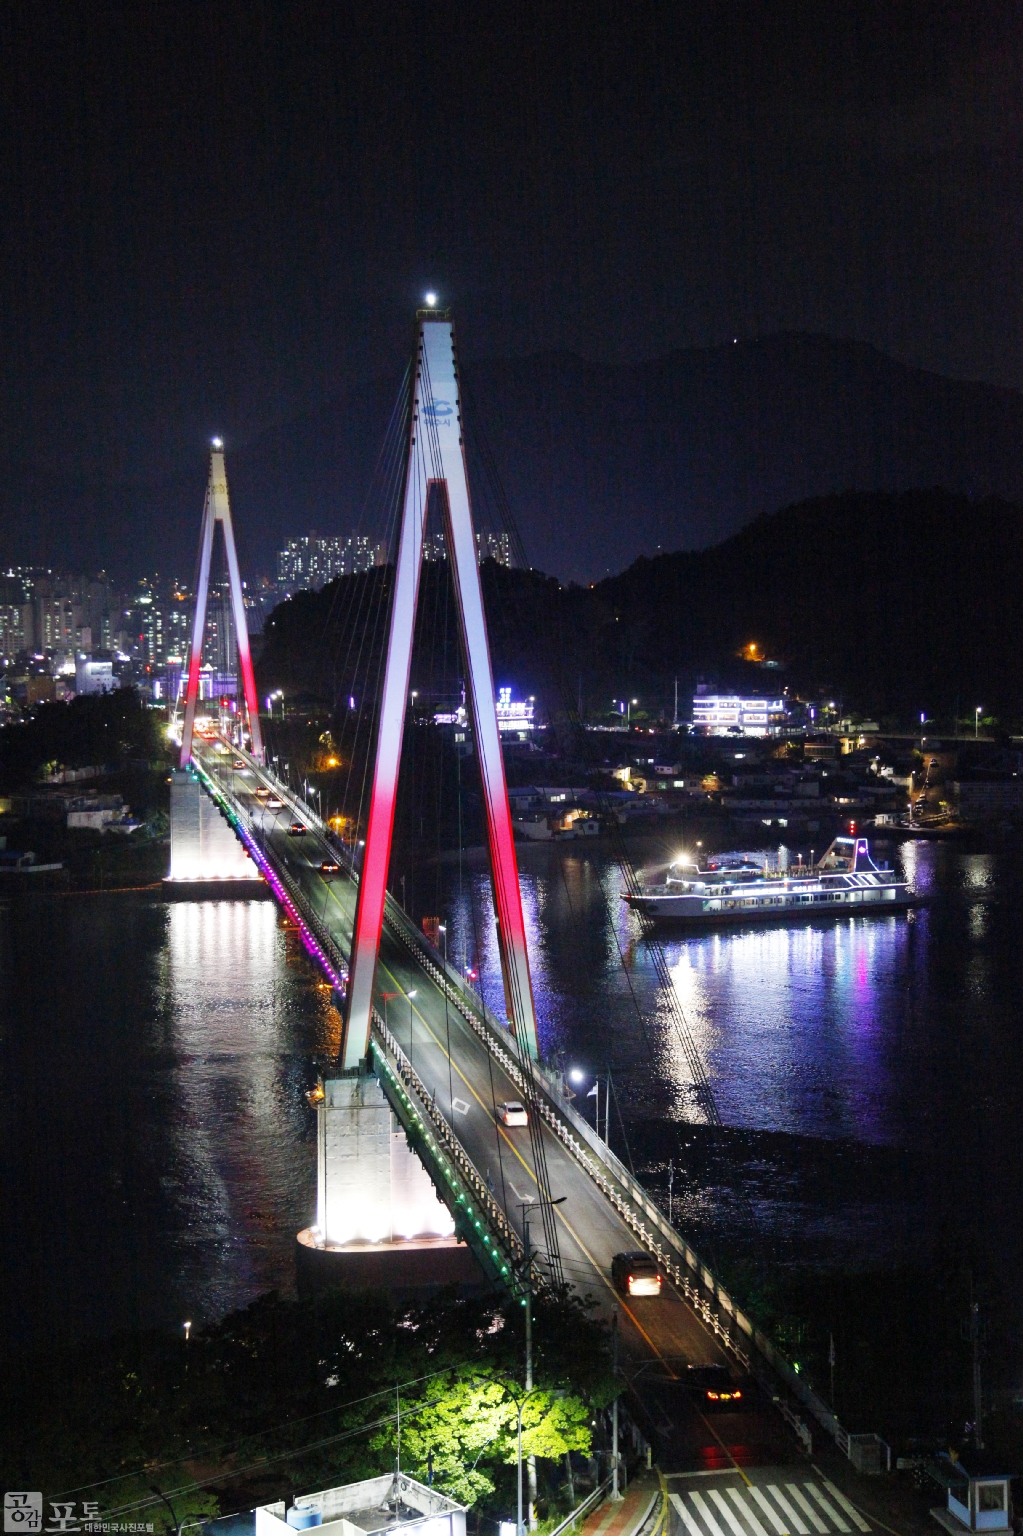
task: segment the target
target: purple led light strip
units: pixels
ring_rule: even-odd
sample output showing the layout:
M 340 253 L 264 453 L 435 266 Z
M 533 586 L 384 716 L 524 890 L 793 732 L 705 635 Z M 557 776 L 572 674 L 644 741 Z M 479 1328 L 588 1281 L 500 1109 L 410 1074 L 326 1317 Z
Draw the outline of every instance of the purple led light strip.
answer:
M 227 806 L 235 829 L 263 873 L 275 895 L 295 922 L 307 951 L 318 960 L 324 972 L 335 988 L 341 989 L 346 985 L 347 975 L 336 972 L 312 932 L 298 912 L 272 866 L 249 832 L 243 826 L 231 807 Z M 200 763 L 192 759 L 215 798 L 222 799 L 217 793 L 216 787 Z

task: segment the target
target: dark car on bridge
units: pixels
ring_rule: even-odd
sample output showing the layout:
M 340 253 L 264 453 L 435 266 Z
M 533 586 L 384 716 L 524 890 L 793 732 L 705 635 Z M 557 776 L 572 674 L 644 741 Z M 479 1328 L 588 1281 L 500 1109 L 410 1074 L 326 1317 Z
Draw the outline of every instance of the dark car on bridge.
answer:
M 664 1277 L 656 1260 L 645 1252 L 634 1251 L 616 1254 L 612 1261 L 612 1281 L 621 1295 L 632 1297 L 659 1297 Z
M 294 837 L 306 835 L 307 829 L 303 823 L 295 822 L 288 827 L 288 835 Z
M 691 1365 L 687 1367 L 685 1381 L 690 1395 L 702 1411 L 741 1411 L 748 1406 L 749 1393 L 741 1384 L 734 1381 L 727 1366 L 715 1363 L 706 1365 Z

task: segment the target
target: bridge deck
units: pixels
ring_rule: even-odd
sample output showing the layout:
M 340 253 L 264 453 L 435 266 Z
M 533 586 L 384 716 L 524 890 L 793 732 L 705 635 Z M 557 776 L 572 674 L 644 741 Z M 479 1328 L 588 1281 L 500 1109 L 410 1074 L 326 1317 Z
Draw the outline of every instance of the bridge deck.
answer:
M 685 1374 L 685 1366 L 738 1360 L 765 1375 L 747 1338 L 728 1314 L 727 1298 L 623 1168 L 536 1072 L 533 1077 L 543 1099 L 543 1138 L 551 1193 L 568 1198 L 555 1210 L 564 1279 L 577 1294 L 591 1296 L 605 1317 L 618 1308 L 623 1361 L 630 1377 L 672 1379 Z M 448 1126 L 478 1176 L 476 1190 L 501 1208 L 518 1244 L 522 1236 L 521 1202 L 537 1198 L 538 1186 L 528 1130 L 507 1128 L 498 1122 L 493 1105 L 505 1099 L 522 1099 L 521 1069 L 509 1034 L 493 1021 L 481 1024 L 478 1000 L 459 998 L 456 987 L 463 984 L 449 968 L 446 985 L 439 955 L 432 964 L 426 941 L 412 942 L 395 908 L 384 922 L 376 990 L 399 995 L 386 1002 L 386 1030 L 374 1033 L 379 1057 L 405 1068 L 413 1105 L 436 1126 Z M 201 769 L 222 792 L 277 874 L 284 879 L 321 944 L 336 955 L 348 955 L 358 886 L 344 864 L 337 873 L 323 873 L 320 864 L 338 857 L 312 812 L 260 767 L 217 744 L 197 741 L 195 755 Z M 639 1246 L 660 1253 L 670 1276 L 659 1299 L 623 1299 L 611 1285 L 612 1256 Z M 283 809 L 270 810 L 255 795 L 259 783 L 286 800 Z M 534 1247 L 542 1248 L 542 1230 L 535 1212 L 530 1225 Z M 302 837 L 288 834 L 294 820 L 309 828 Z M 394 1082 L 383 1081 L 395 1107 Z

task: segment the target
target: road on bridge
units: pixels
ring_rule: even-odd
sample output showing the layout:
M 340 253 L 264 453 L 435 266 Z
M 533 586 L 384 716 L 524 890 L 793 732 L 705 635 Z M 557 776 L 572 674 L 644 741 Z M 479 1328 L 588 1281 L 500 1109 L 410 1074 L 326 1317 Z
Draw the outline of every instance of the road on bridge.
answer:
M 618 1309 L 622 1363 L 658 1434 L 663 1464 L 725 1466 L 792 1458 L 792 1440 L 750 1382 L 751 1412 L 705 1417 L 684 1385 L 688 1365 L 730 1364 L 723 1348 L 677 1287 L 667 1280 L 659 1298 L 622 1298 L 611 1283 L 613 1255 L 638 1247 L 636 1237 L 562 1142 L 542 1125 L 551 1196 L 566 1198 L 556 1210 L 561 1261 L 566 1281 L 578 1295 L 592 1297 L 605 1319 Z M 376 983 L 386 1023 L 519 1235 L 523 1235 L 522 1203 L 536 1199 L 539 1192 L 528 1128 L 507 1128 L 497 1121 L 496 1104 L 521 1098 L 520 1090 L 438 983 L 384 923 Z M 286 870 L 342 953 L 350 952 L 357 886 L 345 869 L 326 871 L 320 866 L 337 861 L 336 853 L 295 799 L 274 810 L 255 794 L 258 784 L 279 796 L 277 781 L 219 744 L 196 740 L 195 752 L 206 772 L 228 790 L 249 818 L 252 832 L 274 864 Z M 541 1253 L 542 1228 L 536 1211 L 531 1218 L 531 1239 Z M 295 822 L 307 828 L 298 836 L 290 830 Z

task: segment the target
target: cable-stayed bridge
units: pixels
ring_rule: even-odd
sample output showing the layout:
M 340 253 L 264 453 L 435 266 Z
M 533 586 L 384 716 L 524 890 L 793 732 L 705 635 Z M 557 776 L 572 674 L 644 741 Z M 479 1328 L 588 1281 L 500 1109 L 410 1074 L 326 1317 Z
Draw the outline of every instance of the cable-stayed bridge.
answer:
M 565 1203 L 554 1207 L 560 1260 L 566 1285 L 596 1298 L 606 1313 L 620 1305 L 624 1331 L 640 1357 L 707 1362 L 723 1358 L 722 1349 L 748 1356 L 748 1343 L 727 1299 L 640 1185 L 561 1093 L 543 1068 L 518 1052 L 509 1030 L 485 1008 L 474 990 L 388 896 L 380 939 L 378 989 L 371 1027 L 371 1058 L 386 1095 L 487 1274 L 513 1289 L 520 1284 L 525 1238 L 521 1205 L 543 1199 L 543 1182 Z M 334 983 L 341 983 L 350 949 L 359 883 L 349 859 L 312 810 L 251 758 L 224 742 L 199 740 L 193 750 L 195 765 L 304 931 L 311 950 Z M 610 1271 L 614 1253 L 639 1248 L 657 1255 L 671 1279 L 669 1298 L 626 1302 L 613 1289 Z M 539 1173 L 527 1129 L 502 1126 L 495 1106 L 510 1099 L 529 1105 L 542 1136 L 546 1170 Z M 531 1237 L 544 1279 L 550 1274 L 534 1214 Z M 261 786 L 282 804 L 270 810 L 255 792 Z M 290 831 L 296 822 L 309 829 L 299 837 Z
M 838 1438 L 841 1426 L 744 1315 L 643 1188 L 568 1101 L 560 1079 L 539 1061 L 529 962 L 469 496 L 453 330 L 447 315 L 420 311 L 400 485 L 400 516 L 364 843 L 341 842 L 310 807 L 264 765 L 250 666 L 243 680 L 247 711 L 230 738 L 213 730 L 194 735 L 205 591 L 215 522 L 231 530 L 222 447 L 215 443 L 203 530 L 202 557 L 181 762 L 214 798 L 292 918 L 344 1011 L 335 1074 L 324 1081 L 319 1100 L 319 1199 L 313 1242 L 328 1251 L 366 1243 L 394 1235 L 397 1210 L 433 1207 L 435 1225 L 398 1231 L 403 1237 L 456 1231 L 491 1280 L 522 1296 L 539 1286 L 566 1287 L 618 1316 L 622 1355 L 632 1377 L 676 1381 L 689 1367 L 729 1363 L 760 1378 L 807 1448 L 810 1438 L 798 1399 Z M 431 508 L 442 516 L 465 672 L 466 705 L 483 795 L 507 1018 L 498 1018 L 392 898 L 387 886 L 426 524 Z M 658 1298 L 618 1294 L 611 1276 L 614 1255 L 637 1250 L 655 1256 L 666 1281 Z M 506 1123 L 498 1109 L 513 1100 L 526 1107 L 526 1125 Z M 403 1131 L 400 1149 L 390 1128 L 392 1112 Z M 237 581 L 237 560 L 228 559 L 231 581 Z M 245 624 L 239 597 L 235 623 Z

